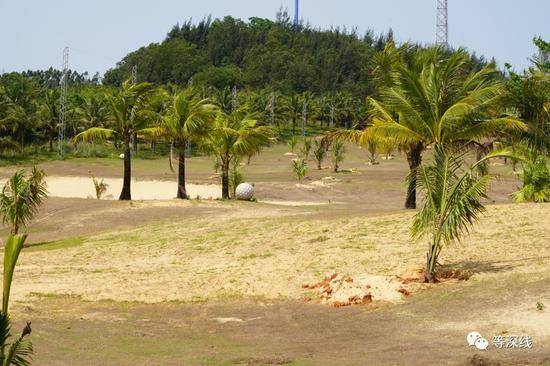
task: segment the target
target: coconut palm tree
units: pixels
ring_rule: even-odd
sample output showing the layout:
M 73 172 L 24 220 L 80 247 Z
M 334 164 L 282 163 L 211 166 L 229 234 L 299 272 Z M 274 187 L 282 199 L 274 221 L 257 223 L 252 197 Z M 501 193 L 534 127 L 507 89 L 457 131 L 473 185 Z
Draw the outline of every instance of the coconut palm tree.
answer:
M 119 199 L 122 200 L 131 200 L 131 152 L 130 143 L 133 136 L 147 125 L 150 116 L 147 109 L 147 101 L 153 90 L 153 86 L 148 83 L 143 83 L 135 84 L 128 80 L 122 84 L 121 88 L 113 91 L 106 96 L 110 107 L 110 116 L 111 128 L 99 127 L 93 127 L 76 135 L 73 140 L 75 143 L 82 142 L 103 141 L 116 134 L 120 137 L 123 143 L 124 160 L 123 187 Z
M 215 115 L 216 106 L 210 103 L 208 99 L 200 98 L 194 90 L 188 88 L 178 93 L 174 96 L 166 114 L 160 121 L 159 127 L 157 129 L 163 137 L 171 141 L 178 154 L 178 181 L 177 198 L 186 199 L 187 195 L 185 184 L 185 153 L 188 143 L 193 140 L 198 140 L 206 136 L 211 126 L 211 122 Z
M 469 58 L 465 50 L 459 50 L 449 55 L 441 48 L 415 51 L 410 62 L 400 61 L 395 63 L 392 69 L 392 84 L 381 88 L 379 98 L 367 98 L 371 108 L 370 116 L 373 125 L 370 132 L 384 138 L 389 138 L 399 143 L 406 151 L 411 173 L 420 166 L 423 152 L 427 146 L 454 143 L 462 144 L 469 141 L 524 129 L 526 125 L 514 117 L 500 114 L 501 103 L 505 94 L 505 88 L 495 69 L 488 66 L 476 72 L 470 71 Z M 413 175 L 410 180 L 405 204 L 406 208 L 416 208 L 416 186 Z
M 31 332 L 30 322 L 25 326 L 20 336 L 10 343 L 11 333 L 10 319 L 8 311 L 11 288 L 16 264 L 28 234 L 19 234 L 19 230 L 27 225 L 34 216 L 43 200 L 47 195 L 43 172 L 34 168 L 31 174 L 27 177 L 24 171 L 17 171 L 7 182 L 0 193 L 0 214 L 3 222 L 9 226 L 10 233 L 4 245 L 2 309 L 0 313 L 0 365 L 8 365 L 23 366 L 30 365 L 30 358 L 33 352 L 32 344 L 26 338 Z
M 5 243 L 4 252 L 3 288 L 2 307 L 0 314 L 0 365 L 5 366 L 11 365 L 18 366 L 26 366 L 30 365 L 30 361 L 33 351 L 32 343 L 25 338 L 31 334 L 31 327 L 28 321 L 20 336 L 10 343 L 11 333 L 11 324 L 8 310 L 9 298 L 15 267 L 20 253 L 22 249 L 27 236 L 28 235 L 10 235 Z
M 433 164 L 420 166 L 416 172 L 411 172 L 409 178 L 416 187 L 424 192 L 425 196 L 422 206 L 414 218 L 411 228 L 411 236 L 415 239 L 429 237 L 428 251 L 426 257 L 425 282 L 435 282 L 437 261 L 443 247 L 455 241 L 460 241 L 463 235 L 467 234 L 474 222 L 478 220 L 485 208 L 480 200 L 487 197 L 486 192 L 491 179 L 490 175 L 481 176 L 475 173 L 475 168 L 486 160 L 497 157 L 510 156 L 508 152 L 503 151 L 490 153 L 470 167 L 464 171 L 464 153 L 454 153 L 440 145 L 434 149 Z
M 36 214 L 39 207 L 47 195 L 46 186 L 44 180 L 44 172 L 34 168 L 28 178 L 23 170 L 17 171 L 5 184 L 0 193 L 0 213 L 3 223 L 8 226 L 12 235 L 18 235 L 20 228 L 25 227 L 28 223 Z
M 291 122 L 292 135 L 294 136 L 296 133 L 296 124 L 299 118 L 301 117 L 303 109 L 303 102 L 299 94 L 294 94 L 284 99 L 284 115 L 287 120 Z
M 109 115 L 109 110 L 107 101 L 104 94 L 91 89 L 83 92 L 79 97 L 80 102 L 76 110 L 78 117 L 78 121 L 88 128 L 95 127 L 106 127 Z
M 257 153 L 263 147 L 270 145 L 273 132 L 271 127 L 267 126 L 258 126 L 258 123 L 254 115 L 249 113 L 246 104 L 227 114 L 221 110 L 217 111 L 208 135 L 204 140 L 204 144 L 207 151 L 216 157 L 220 164 L 222 176 L 222 198 L 229 199 L 229 170 L 232 160 L 239 157 L 247 156 L 252 153 Z
M 53 142 L 58 133 L 59 124 L 61 115 L 59 99 L 60 99 L 60 94 L 59 89 L 47 89 L 44 93 L 44 101 L 39 105 L 38 115 L 43 129 L 45 130 L 48 140 L 49 151 L 53 152 Z

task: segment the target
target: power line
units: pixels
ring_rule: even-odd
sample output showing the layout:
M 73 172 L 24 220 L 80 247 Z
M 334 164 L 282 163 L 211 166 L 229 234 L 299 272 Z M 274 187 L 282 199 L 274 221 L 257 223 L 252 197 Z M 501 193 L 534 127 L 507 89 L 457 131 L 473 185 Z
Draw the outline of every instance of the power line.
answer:
M 449 46 L 448 39 L 448 0 L 437 0 L 437 9 L 436 32 L 436 44 L 447 47 Z

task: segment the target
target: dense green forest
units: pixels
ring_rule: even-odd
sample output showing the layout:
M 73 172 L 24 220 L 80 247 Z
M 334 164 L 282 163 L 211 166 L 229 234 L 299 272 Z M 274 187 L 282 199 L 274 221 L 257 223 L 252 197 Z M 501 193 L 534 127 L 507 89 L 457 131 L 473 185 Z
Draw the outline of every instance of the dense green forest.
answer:
M 234 85 L 241 88 L 276 90 L 284 94 L 308 92 L 319 94 L 331 94 L 339 91 L 360 97 L 375 93 L 376 83 L 372 76 L 374 55 L 385 47 L 388 42 L 393 42 L 393 33 L 390 29 L 387 34 L 376 35 L 370 31 L 361 36 L 355 31 L 338 28 L 327 30 L 316 29 L 304 24 L 295 29 L 287 12 L 279 11 L 275 21 L 261 18 L 250 18 L 248 22 L 228 16 L 221 19 L 206 18 L 196 24 L 189 21 L 173 27 L 163 42 L 151 44 L 127 55 L 117 66 L 105 73 L 104 84 L 119 85 L 130 76 L 133 66 L 137 67 L 138 80 L 160 84 L 173 83 L 181 85 L 195 84 L 218 88 Z M 471 59 L 472 67 L 481 67 L 485 61 L 473 55 Z

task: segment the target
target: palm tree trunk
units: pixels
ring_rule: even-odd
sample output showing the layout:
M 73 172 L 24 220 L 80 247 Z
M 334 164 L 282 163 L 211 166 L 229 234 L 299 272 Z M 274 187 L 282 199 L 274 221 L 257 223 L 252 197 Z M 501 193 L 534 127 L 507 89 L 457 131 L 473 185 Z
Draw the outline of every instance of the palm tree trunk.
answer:
M 229 162 L 222 162 L 222 199 L 228 199 L 230 198 L 229 191 Z
M 435 270 L 439 253 L 439 247 L 436 239 L 434 238 L 433 242 L 430 244 L 429 249 L 426 256 L 426 265 L 424 277 L 426 283 L 436 283 L 436 272 Z
M 406 209 L 416 209 L 416 174 L 412 173 L 420 166 L 422 158 L 423 144 L 421 143 L 417 143 L 410 148 L 407 152 L 407 158 L 409 166 L 411 173 L 411 179 L 408 186 L 406 199 L 405 206 Z
M 186 194 L 185 175 L 185 144 L 184 142 L 183 146 L 178 149 L 179 154 L 178 171 L 178 185 L 177 198 L 182 199 L 188 199 L 187 192 Z
M 130 140 L 130 136 L 128 135 L 124 137 L 124 168 L 123 183 L 123 187 L 120 195 L 118 200 L 131 200 L 131 155 Z

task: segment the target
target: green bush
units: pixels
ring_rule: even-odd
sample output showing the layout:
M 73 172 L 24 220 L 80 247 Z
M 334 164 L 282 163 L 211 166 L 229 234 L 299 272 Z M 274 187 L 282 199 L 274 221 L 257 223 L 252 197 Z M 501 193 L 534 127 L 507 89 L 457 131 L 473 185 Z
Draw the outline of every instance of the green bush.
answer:
M 512 195 L 515 202 L 550 202 L 550 170 L 548 167 L 546 159 L 542 156 L 539 156 L 538 158 L 525 164 L 523 171 L 520 175 L 523 182 L 523 187 Z

